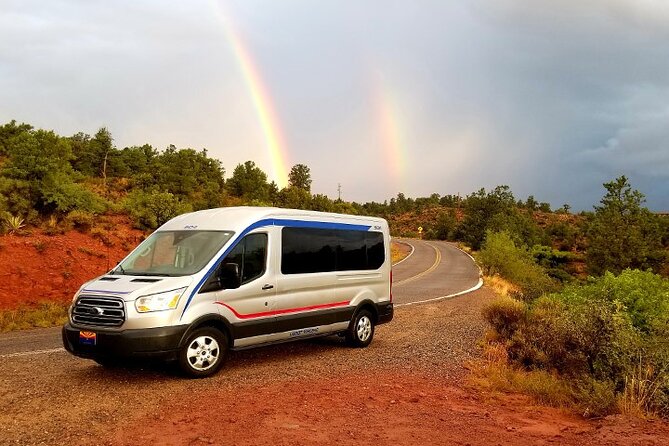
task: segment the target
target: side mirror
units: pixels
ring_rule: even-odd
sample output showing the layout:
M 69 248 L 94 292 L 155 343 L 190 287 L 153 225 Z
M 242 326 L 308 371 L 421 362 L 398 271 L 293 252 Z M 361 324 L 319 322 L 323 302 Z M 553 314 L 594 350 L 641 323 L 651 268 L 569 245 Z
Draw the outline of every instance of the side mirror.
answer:
M 239 265 L 235 263 L 226 263 L 221 266 L 219 278 L 220 284 L 223 289 L 235 289 L 240 287 L 241 283 L 241 279 L 239 271 Z

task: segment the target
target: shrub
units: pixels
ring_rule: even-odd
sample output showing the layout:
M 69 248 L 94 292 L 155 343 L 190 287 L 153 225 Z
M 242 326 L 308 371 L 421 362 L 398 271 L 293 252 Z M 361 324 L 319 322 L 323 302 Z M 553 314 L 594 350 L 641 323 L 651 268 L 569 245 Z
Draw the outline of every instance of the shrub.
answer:
M 72 227 L 78 231 L 84 233 L 89 232 L 95 223 L 95 219 L 94 215 L 88 212 L 80 210 L 75 210 L 68 213 L 65 219 L 66 224 Z
M 522 321 L 525 315 L 526 305 L 522 302 L 507 296 L 501 296 L 483 309 L 483 315 L 486 320 L 493 328 L 497 333 L 506 338 L 510 337 L 512 333 L 516 331 L 520 322 Z
M 495 233 L 488 231 L 482 248 L 478 255 L 478 259 L 485 273 L 489 275 L 498 274 L 520 287 L 524 298 L 530 300 L 537 297 L 546 292 L 556 290 L 556 284 L 547 274 L 544 269 L 535 263 L 531 255 L 526 249 L 517 246 L 508 232 L 504 231 Z
M 190 204 L 184 203 L 171 193 L 167 192 L 160 192 L 139 190 L 131 192 L 126 199 L 125 204 L 126 209 L 134 218 L 137 226 L 146 229 L 155 229 L 172 218 L 183 213 L 191 211 Z
M 615 385 L 610 381 L 600 381 L 590 378 L 585 378 L 578 383 L 576 387 L 575 397 L 578 405 L 580 406 L 583 416 L 588 417 L 600 417 L 611 413 L 615 410 L 617 401 Z
M 594 416 L 610 412 L 617 397 L 621 409 L 627 412 L 657 413 L 669 417 L 669 345 L 666 341 L 669 330 L 669 281 L 649 272 L 627 270 L 617 277 L 609 273 L 582 286 L 572 285 L 557 293 L 544 296 L 528 304 L 522 317 L 518 316 L 519 305 L 513 302 L 497 303 L 487 308 L 484 314 L 495 330 L 498 340 L 506 346 L 509 359 L 529 369 L 553 371 L 578 383 L 578 398 L 587 413 Z
M 445 212 L 442 212 L 438 215 L 434 230 L 434 234 L 431 238 L 435 238 L 441 240 L 453 240 L 457 226 L 457 219 L 454 210 L 450 210 Z

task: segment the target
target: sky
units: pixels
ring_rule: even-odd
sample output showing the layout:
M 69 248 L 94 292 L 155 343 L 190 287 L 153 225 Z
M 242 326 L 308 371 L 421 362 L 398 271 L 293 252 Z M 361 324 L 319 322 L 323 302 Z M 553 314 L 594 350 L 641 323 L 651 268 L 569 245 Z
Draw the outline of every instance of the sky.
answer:
M 203 150 L 222 161 L 228 178 L 237 164 L 251 159 L 281 186 L 291 166 L 300 162 L 311 167 L 313 192 L 336 198 L 339 183 L 343 199 L 360 202 L 387 200 L 401 192 L 410 197 L 467 193 L 506 184 L 519 199 L 532 195 L 556 208 L 567 202 L 574 210 L 590 210 L 604 195 L 602 184 L 624 174 L 646 196 L 649 209 L 669 212 L 669 3 L 665 0 L 377 0 L 252 0 L 130 1 L 0 0 L 0 122 L 15 120 L 68 135 L 82 131 L 93 135 L 103 125 L 111 131 L 117 148 L 148 143 L 161 150 L 169 145 Z

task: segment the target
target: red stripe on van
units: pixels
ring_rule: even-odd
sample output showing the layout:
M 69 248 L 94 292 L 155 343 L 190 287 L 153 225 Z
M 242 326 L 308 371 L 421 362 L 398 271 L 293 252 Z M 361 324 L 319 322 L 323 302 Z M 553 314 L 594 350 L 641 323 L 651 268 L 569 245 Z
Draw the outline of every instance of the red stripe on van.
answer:
M 287 309 L 283 309 L 271 311 L 246 314 L 240 314 L 228 304 L 221 302 L 214 302 L 217 304 L 224 306 L 234 313 L 235 316 L 240 319 L 248 319 L 287 314 L 305 311 L 324 309 L 346 306 L 351 302 L 349 301 L 341 301 L 343 302 L 338 302 L 304 307 Z

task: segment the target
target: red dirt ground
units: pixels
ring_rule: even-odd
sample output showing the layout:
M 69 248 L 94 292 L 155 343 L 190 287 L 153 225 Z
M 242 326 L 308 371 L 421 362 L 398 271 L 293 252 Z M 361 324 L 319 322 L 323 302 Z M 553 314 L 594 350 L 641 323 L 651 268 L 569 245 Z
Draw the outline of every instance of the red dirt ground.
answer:
M 33 306 L 42 301 L 69 302 L 74 294 L 83 283 L 103 273 L 112 267 L 120 260 L 142 239 L 143 233 L 130 228 L 129 222 L 124 217 L 106 217 L 91 232 L 83 233 L 72 230 L 60 235 L 46 235 L 43 230 L 30 228 L 27 235 L 6 235 L 0 237 L 0 309 L 13 308 L 20 304 Z
M 618 416 L 592 421 L 588 421 L 553 408 L 535 406 L 529 398 L 509 395 L 491 396 L 463 388 L 461 383 L 410 373 L 374 371 L 356 376 L 329 377 L 324 379 L 311 378 L 286 382 L 271 382 L 262 387 L 238 386 L 175 395 L 154 414 L 135 420 L 129 430 L 126 426 L 109 439 L 112 445 L 150 444 L 154 446 L 225 444 L 257 446 L 282 445 L 356 445 L 363 444 L 386 445 L 537 445 L 548 444 L 581 446 L 594 445 L 666 445 L 669 440 L 669 424 L 661 422 L 646 421 Z

